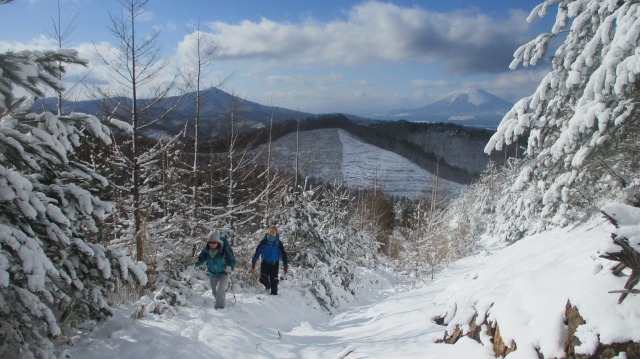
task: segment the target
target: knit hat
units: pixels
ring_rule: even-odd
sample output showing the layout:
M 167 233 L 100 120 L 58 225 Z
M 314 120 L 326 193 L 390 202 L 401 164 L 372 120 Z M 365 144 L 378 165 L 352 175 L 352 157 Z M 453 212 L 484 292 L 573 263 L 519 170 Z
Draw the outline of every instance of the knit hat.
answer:
M 277 226 L 273 225 L 272 224 L 269 228 L 269 230 L 273 229 L 274 230 L 277 232 L 278 232 L 278 230 Z
M 220 234 L 219 230 L 215 229 L 208 234 L 207 241 L 208 243 L 213 242 L 218 242 L 221 246 L 223 243 L 220 239 Z

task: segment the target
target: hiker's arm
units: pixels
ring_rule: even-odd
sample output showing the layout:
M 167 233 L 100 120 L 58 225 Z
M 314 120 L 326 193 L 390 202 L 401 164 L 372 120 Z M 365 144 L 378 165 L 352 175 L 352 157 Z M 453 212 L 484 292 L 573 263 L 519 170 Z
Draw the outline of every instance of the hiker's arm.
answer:
M 279 246 L 281 253 L 281 255 L 284 267 L 287 267 L 288 265 L 287 255 L 282 242 L 281 243 L 280 241 Z
M 254 264 L 254 266 L 262 253 L 263 248 L 263 244 L 261 241 L 260 243 L 256 248 L 255 253 L 252 260 L 252 264 Z
M 199 255 L 197 261 L 195 265 L 195 267 L 197 267 L 205 263 L 207 259 L 207 254 L 205 250 L 202 250 Z

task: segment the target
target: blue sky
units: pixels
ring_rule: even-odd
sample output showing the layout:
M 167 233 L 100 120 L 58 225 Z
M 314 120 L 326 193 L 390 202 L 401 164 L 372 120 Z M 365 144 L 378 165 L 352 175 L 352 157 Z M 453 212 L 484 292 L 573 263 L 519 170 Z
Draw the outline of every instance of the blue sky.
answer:
M 525 19 L 541 0 L 443 1 L 353 1 L 349 0 L 297 1 L 272 0 L 196 1 L 151 0 L 138 24 L 139 34 L 144 35 L 159 29 L 163 55 L 171 64 L 157 81 L 165 80 L 185 67 L 184 54 L 190 50 L 190 28 L 199 23 L 207 38 L 218 46 L 217 58 L 209 69 L 210 78 L 204 83 L 217 84 L 219 79 L 225 79 L 223 89 L 255 102 L 316 113 L 343 112 L 365 116 L 394 109 L 421 107 L 454 91 L 467 88 L 482 88 L 512 102 L 533 92 L 548 68 L 544 65 L 531 69 L 508 70 L 515 48 L 550 28 L 554 14 L 530 24 Z M 63 27 L 75 19 L 65 47 L 76 48 L 91 62 L 90 69 L 71 69 L 69 79 L 84 77 L 87 83 L 116 88 L 112 76 L 96 59 L 95 50 L 106 54 L 116 41 L 108 30 L 109 14 L 120 14 L 119 2 L 114 0 L 60 0 Z M 53 33 L 53 19 L 57 17 L 58 0 L 17 0 L 9 5 L 0 5 L 0 19 L 3 29 L 0 38 L 0 50 L 43 49 L 56 48 L 49 35 Z M 76 87 L 77 97 L 82 97 L 81 87 Z

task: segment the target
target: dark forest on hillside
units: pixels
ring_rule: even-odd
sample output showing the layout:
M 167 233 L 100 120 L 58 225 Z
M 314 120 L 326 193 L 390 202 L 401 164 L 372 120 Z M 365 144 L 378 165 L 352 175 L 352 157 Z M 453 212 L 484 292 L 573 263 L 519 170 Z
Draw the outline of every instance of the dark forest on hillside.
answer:
M 401 155 L 422 168 L 442 178 L 463 184 L 468 184 L 475 180 L 486 166 L 491 161 L 502 164 L 507 157 L 504 153 L 509 153 L 512 158 L 516 153 L 514 146 L 510 146 L 506 152 L 495 152 L 490 156 L 483 152 L 484 146 L 494 132 L 485 129 L 471 128 L 452 124 L 430 123 L 414 123 L 405 121 L 389 122 L 381 122 L 377 121 L 356 123 L 342 114 L 326 114 L 298 120 L 290 120 L 274 123 L 271 133 L 271 141 L 290 133 L 319 129 L 338 128 L 345 130 L 359 138 L 364 142 Z M 240 133 L 237 142 L 249 148 L 269 142 L 269 129 L 263 128 L 258 130 L 245 130 Z M 230 140 L 228 136 L 221 136 L 205 142 L 201 153 L 214 153 L 223 152 L 227 149 Z M 456 166 L 456 161 L 461 158 L 467 159 L 465 163 Z M 456 149 L 447 152 L 442 150 L 452 146 Z

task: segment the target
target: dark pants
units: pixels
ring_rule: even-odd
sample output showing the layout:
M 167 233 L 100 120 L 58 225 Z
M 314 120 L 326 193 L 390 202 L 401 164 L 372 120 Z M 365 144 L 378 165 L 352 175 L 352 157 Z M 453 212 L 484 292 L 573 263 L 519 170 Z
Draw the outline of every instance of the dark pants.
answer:
M 273 264 L 269 264 L 262 261 L 260 269 L 260 277 L 259 281 L 264 285 L 267 290 L 270 289 L 272 295 L 277 295 L 278 278 L 279 266 L 279 261 Z

